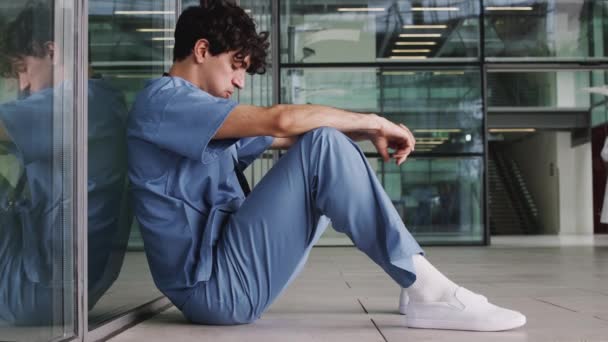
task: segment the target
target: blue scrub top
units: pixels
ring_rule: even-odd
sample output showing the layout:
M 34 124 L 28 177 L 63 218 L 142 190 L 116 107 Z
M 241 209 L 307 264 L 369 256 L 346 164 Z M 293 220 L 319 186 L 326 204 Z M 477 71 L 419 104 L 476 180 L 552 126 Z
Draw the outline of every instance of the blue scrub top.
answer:
M 215 97 L 203 91 L 190 82 L 178 77 L 163 77 L 149 81 L 144 89 L 138 95 L 130 113 L 127 131 L 129 172 L 135 215 L 140 225 L 149 265 L 156 285 L 177 307 L 181 308 L 193 287 L 199 282 L 208 280 L 211 274 L 213 259 L 212 250 L 221 230 L 230 214 L 238 210 L 245 197 L 238 181 L 235 171 L 236 164 L 242 170 L 271 145 L 273 138 L 268 136 L 233 139 L 211 140 L 237 103 L 231 100 Z

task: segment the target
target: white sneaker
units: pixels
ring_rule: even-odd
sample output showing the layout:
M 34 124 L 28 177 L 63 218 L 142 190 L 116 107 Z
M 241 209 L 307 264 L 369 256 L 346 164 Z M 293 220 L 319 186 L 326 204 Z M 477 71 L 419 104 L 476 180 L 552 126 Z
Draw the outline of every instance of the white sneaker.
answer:
M 405 288 L 401 288 L 401 291 L 399 301 L 399 313 L 403 315 L 407 314 L 406 313 L 409 300 L 409 297 Z
M 499 331 L 513 329 L 523 326 L 526 322 L 526 317 L 519 312 L 502 308 L 488 302 L 487 298 L 481 295 L 472 292 L 462 287 L 458 287 L 453 296 L 446 301 L 438 302 L 414 302 L 410 301 L 407 305 L 406 314 L 407 326 L 411 328 L 443 329 L 458 330 L 481 331 Z

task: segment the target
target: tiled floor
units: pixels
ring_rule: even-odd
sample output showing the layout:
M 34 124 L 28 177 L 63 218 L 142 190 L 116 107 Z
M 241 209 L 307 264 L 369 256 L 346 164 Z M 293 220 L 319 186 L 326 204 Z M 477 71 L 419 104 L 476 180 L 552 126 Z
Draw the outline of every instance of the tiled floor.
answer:
M 253 324 L 233 327 L 198 326 L 187 323 L 178 310 L 172 308 L 126 331 L 111 340 L 116 342 L 135 341 L 265 341 L 532 341 L 608 341 L 608 237 L 566 239 L 527 237 L 494 239 L 492 247 L 425 247 L 429 260 L 455 281 L 487 296 L 497 304 L 518 310 L 527 315 L 528 323 L 524 328 L 498 333 L 481 333 L 409 329 L 404 326 L 405 318 L 397 313 L 398 287 L 360 252 L 353 248 L 315 248 L 304 271 L 261 319 Z
M 162 294 L 154 285 L 148 266 L 144 252 L 127 252 L 119 275 L 108 291 L 104 293 L 93 309 L 88 312 L 89 319 L 88 324 L 89 329 L 93 329 L 107 321 L 117 317 L 139 306 L 162 296 Z M 62 329 L 59 325 L 55 326 L 13 326 L 0 323 L 0 342 L 7 341 L 47 341 L 54 340 L 63 333 Z M 52 309 L 42 307 L 38 310 L 48 310 Z
M 154 285 L 144 251 L 136 252 L 131 251 L 126 253 L 123 265 L 117 279 L 108 290 L 100 299 L 88 314 L 89 320 L 89 329 L 93 329 L 97 326 L 138 306 L 139 306 L 163 295 Z

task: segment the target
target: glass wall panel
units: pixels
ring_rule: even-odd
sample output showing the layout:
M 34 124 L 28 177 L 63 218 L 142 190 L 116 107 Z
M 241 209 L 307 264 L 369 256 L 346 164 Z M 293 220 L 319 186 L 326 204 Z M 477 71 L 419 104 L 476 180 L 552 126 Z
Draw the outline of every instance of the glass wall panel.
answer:
M 481 82 L 479 68 L 455 66 L 448 69 L 403 69 L 378 67 L 374 68 L 281 68 L 282 102 L 300 104 L 311 103 L 331 106 L 364 113 L 378 113 L 393 121 L 405 123 L 416 135 L 417 143 L 415 154 L 401 167 L 381 162 L 372 144 L 361 144 L 384 186 L 406 224 L 416 236 L 428 243 L 473 243 L 483 241 L 483 217 L 482 213 L 483 197 L 483 111 L 481 95 Z M 339 234 L 329 230 L 321 240 L 321 244 L 333 244 L 339 241 Z M 461 157 L 463 153 L 477 155 L 473 157 Z
M 406 124 L 414 133 L 418 142 L 416 153 L 483 153 L 481 82 L 478 68 L 455 67 L 449 69 L 413 70 L 379 68 L 282 68 L 282 102 L 301 104 L 308 103 L 321 104 L 364 113 L 378 113 L 393 121 Z
M 76 322 L 76 295 L 74 242 L 74 188 L 73 159 L 74 105 L 73 69 L 75 57 L 74 34 L 74 9 L 71 1 L 4 2 L 0 6 L 0 339 L 14 341 L 50 340 L 74 335 Z
M 580 108 L 584 110 L 589 110 L 605 100 L 608 93 L 606 86 L 606 72 L 602 70 L 569 70 L 549 71 L 540 70 L 536 71 L 491 71 L 487 73 L 488 91 L 488 106 L 493 107 L 540 107 L 563 108 Z
M 408 229 L 420 243 L 432 243 L 479 242 L 483 241 L 483 188 L 481 180 L 483 176 L 483 157 L 457 158 L 419 158 L 411 158 L 399 168 L 393 163 L 385 163 L 381 162 L 383 170 L 383 184 Z
M 607 1 L 582 0 L 485 0 L 485 55 L 490 58 L 495 58 L 515 60 L 535 60 L 544 59 L 579 60 L 604 59 L 608 56 L 606 46 L 606 35 L 608 31 L 608 5 Z
M 287 0 L 281 2 L 281 63 L 334 63 L 387 61 L 391 62 L 435 60 L 450 61 L 476 60 L 479 56 L 479 1 L 459 0 L 400 0 L 396 1 L 366 0 L 347 1 L 343 0 Z
M 88 99 L 89 117 L 88 134 L 89 152 L 88 175 L 88 276 L 89 329 L 93 329 L 116 316 L 161 296 L 152 279 L 143 249 L 142 239 L 132 211 L 128 193 L 126 154 L 126 125 L 127 115 L 136 93 L 144 87 L 147 80 L 159 77 L 169 68 L 172 60 L 173 33 L 176 14 L 176 1 L 150 0 L 133 2 L 122 0 L 89 0 L 90 78 L 88 82 Z

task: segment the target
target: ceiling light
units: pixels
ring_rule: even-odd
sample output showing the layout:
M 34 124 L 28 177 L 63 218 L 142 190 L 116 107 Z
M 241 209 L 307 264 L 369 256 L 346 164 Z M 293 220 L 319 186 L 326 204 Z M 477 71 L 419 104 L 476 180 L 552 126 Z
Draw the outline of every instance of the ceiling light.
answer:
M 457 7 L 412 7 L 411 10 L 414 11 L 457 11 L 460 9 Z
M 529 11 L 533 10 L 533 8 L 528 6 L 519 6 L 521 7 L 515 6 L 511 7 L 505 6 L 507 7 L 486 7 L 485 9 L 489 11 Z
M 466 73 L 463 71 L 437 71 L 433 72 L 433 75 L 463 75 Z
M 441 37 L 441 34 L 439 33 L 424 33 L 422 34 L 400 34 L 399 37 L 406 38 L 414 38 L 431 37 Z
M 447 25 L 404 25 L 403 28 L 406 29 L 443 29 L 447 28 Z
M 115 16 L 116 15 L 175 15 L 175 11 L 114 11 Z
M 443 140 L 439 141 L 418 141 L 417 140 L 416 145 L 440 145 L 445 143 L 445 141 Z
M 112 77 L 122 79 L 147 79 L 156 78 L 160 75 L 154 74 L 155 75 L 137 74 L 118 74 L 110 76 Z
M 165 29 L 157 28 L 140 28 L 135 30 L 138 32 L 172 32 L 175 30 L 173 29 L 168 29 L 170 28 Z
M 446 137 L 419 137 L 421 138 L 416 138 L 417 141 L 434 141 L 443 140 L 447 140 L 450 138 Z
M 152 40 L 155 41 L 167 41 L 174 40 L 174 38 L 172 37 L 153 37 Z
M 401 46 L 403 46 L 408 45 L 406 46 L 415 45 L 435 45 L 438 43 L 434 42 L 408 42 L 398 41 L 394 44 Z
M 459 133 L 463 131 L 460 129 L 414 129 L 414 132 L 421 133 L 434 133 L 438 132 L 438 133 L 442 132 L 449 133 Z
M 492 133 L 507 133 L 526 132 L 534 132 L 537 130 L 534 128 L 506 128 L 504 129 L 490 129 L 489 131 Z
M 393 76 L 410 75 L 414 75 L 417 73 L 410 71 L 385 71 L 381 73 L 383 74 L 381 75 Z
M 356 8 L 352 7 L 354 8 L 338 8 L 337 10 L 340 12 L 380 12 L 385 11 L 385 8 L 362 7 Z
M 391 56 L 388 58 L 393 59 L 425 59 L 428 57 L 426 56 Z
M 430 49 L 393 49 L 392 52 L 395 53 L 427 53 L 431 51 Z

